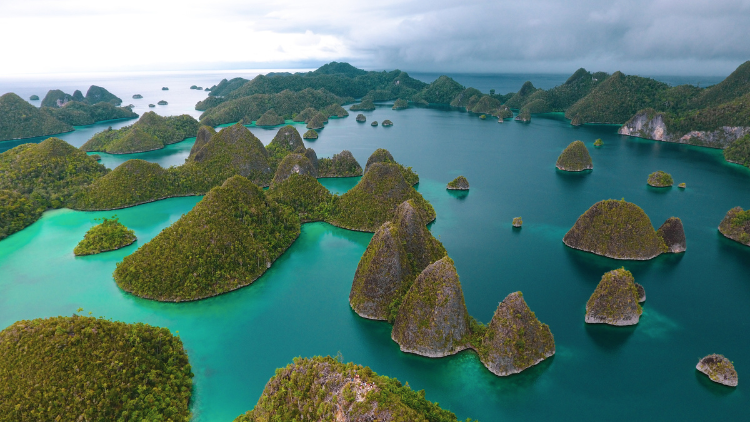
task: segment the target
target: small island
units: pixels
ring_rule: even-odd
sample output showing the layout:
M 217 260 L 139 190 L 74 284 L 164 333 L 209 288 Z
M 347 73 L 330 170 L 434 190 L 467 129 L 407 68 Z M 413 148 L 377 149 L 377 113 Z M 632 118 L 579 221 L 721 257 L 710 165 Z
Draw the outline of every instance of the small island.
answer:
M 58 317 L 19 321 L 0 331 L 0 371 L 3 375 L 3 381 L 0 385 L 0 413 L 6 421 L 31 421 L 78 420 L 77 415 L 86 415 L 79 420 L 102 421 L 114 421 L 123 418 L 123 409 L 132 409 L 127 415 L 135 420 L 165 420 L 182 421 L 189 420 L 191 415 L 189 406 L 193 387 L 193 375 L 186 351 L 180 338 L 172 334 L 169 329 L 156 327 L 141 323 L 131 324 L 92 317 L 75 315 L 71 317 Z M 62 420 L 60 415 L 69 415 Z
M 307 121 L 306 128 L 313 130 L 317 130 L 322 129 L 328 121 L 328 119 L 322 112 L 318 112 L 314 115 Z
M 461 175 L 457 177 L 452 181 L 448 183 L 447 188 L 449 190 L 469 190 L 469 183 L 467 179 L 462 175 Z
M 686 183 L 683 182 L 683 183 L 678 184 L 678 188 L 683 189 L 687 188 L 686 187 Z
M 594 145 L 595 147 L 599 147 L 603 146 L 603 142 L 601 138 L 599 138 L 595 140 Z
M 735 207 L 728 211 L 719 226 L 719 230 L 721 234 L 730 239 L 750 247 L 750 210 L 745 211 L 740 207 Z
M 382 124 L 383 127 L 389 127 L 393 126 L 393 122 L 390 120 L 387 119 L 383 121 Z
M 484 114 L 482 114 L 478 117 L 482 120 L 486 120 L 487 116 Z
M 40 99 L 38 95 L 31 95 L 29 99 L 32 101 L 38 101 Z
M 293 364 L 278 370 L 266 385 L 254 409 L 236 418 L 234 422 L 279 421 L 299 420 L 303 421 L 414 421 L 459 422 L 456 415 L 425 399 L 423 391 L 412 391 L 407 382 L 403 384 L 395 378 L 380 376 L 369 368 L 351 363 L 346 364 L 334 357 L 295 358 Z
M 514 120 L 524 123 L 529 123 L 531 119 L 531 115 L 529 109 L 525 108 L 521 110 L 520 110 L 519 114 L 516 116 Z
M 363 173 L 362 168 L 350 151 L 344 150 L 338 154 L 334 154 L 332 158 L 320 158 L 318 161 L 318 177 L 324 178 L 335 177 L 352 177 L 361 176 Z
M 579 172 L 593 169 L 592 159 L 583 141 L 577 140 L 568 145 L 558 158 L 556 164 L 556 168 L 563 171 L 574 172 Z
M 362 123 L 366 122 L 366 117 L 362 114 L 358 114 L 355 119 L 357 122 Z
M 166 91 L 170 89 L 167 87 L 162 87 L 161 90 Z
M 401 170 L 401 171 L 406 182 L 413 186 L 419 183 L 419 176 L 413 171 L 411 167 L 406 167 L 396 162 L 392 155 L 387 149 L 380 148 L 375 150 L 367 160 L 364 172 L 366 173 L 372 165 L 372 164 L 380 162 L 397 164 Z
M 313 140 L 318 139 L 319 135 L 318 134 L 315 130 L 311 129 L 307 131 L 306 131 L 304 135 L 303 134 L 303 139 L 308 139 Z
M 154 108 L 157 107 L 153 104 L 149 104 L 148 107 L 150 108 Z
M 255 122 L 256 126 L 273 126 L 280 125 L 284 123 L 284 119 L 276 113 L 273 109 L 269 109 Z
M 102 222 L 88 230 L 83 239 L 74 249 L 74 254 L 77 256 L 91 255 L 119 249 L 132 244 L 137 240 L 134 231 L 129 229 L 120 222 L 118 218 L 114 217 L 110 218 L 102 218 Z
M 164 100 L 161 100 L 156 103 L 159 105 L 168 105 L 168 102 Z
M 671 253 L 681 253 L 686 251 L 686 238 L 683 225 L 681 219 L 677 217 L 669 217 L 657 231 L 657 235 L 662 239 Z
M 631 272 L 621 268 L 605 273 L 586 305 L 585 322 L 591 324 L 607 324 L 617 326 L 625 326 L 638 324 L 642 309 L 639 304 L 641 297 Z M 642 295 L 645 302 L 645 289 Z
M 135 94 L 131 97 L 134 99 L 141 99 L 144 97 L 140 94 Z
M 408 101 L 403 99 L 397 99 L 394 103 L 394 104 L 392 108 L 394 110 L 402 110 L 408 108 Z
M 371 121 L 371 126 L 375 127 L 378 126 L 378 122 L 377 121 L 373 121 L 372 123 Z
M 376 107 L 372 100 L 368 98 L 366 98 L 361 101 L 361 103 L 352 105 L 350 108 L 351 111 L 370 111 L 375 110 Z
M 565 236 L 562 241 L 569 247 L 616 259 L 633 260 L 649 260 L 663 253 L 672 252 L 653 227 L 649 218 L 643 210 L 635 204 L 623 200 L 605 200 L 596 203 L 577 219 L 575 224 Z M 662 234 L 672 236 L 678 227 L 674 221 L 669 224 L 670 230 L 665 229 Z M 677 237 L 668 239 L 680 239 L 678 234 Z
M 189 137 L 195 136 L 201 124 L 191 116 L 187 115 L 163 117 L 151 111 L 143 114 L 136 123 L 117 130 L 109 129 L 96 134 L 79 148 L 88 152 L 104 152 L 112 154 L 126 154 L 161 149 L 168 145 L 182 141 Z
M 645 288 L 640 284 L 636 282 L 637 283 L 634 283 L 637 290 L 638 298 L 638 303 L 644 303 L 646 300 L 646 295 Z
M 733 364 L 731 361 L 722 355 L 718 354 L 713 354 L 705 357 L 700 360 L 696 367 L 697 370 L 707 375 L 711 381 L 730 387 L 736 387 L 738 384 L 738 376 Z
M 515 228 L 521 228 L 523 223 L 523 221 L 521 217 L 514 217 L 512 221 L 512 226 Z
M 673 180 L 672 176 L 668 173 L 659 170 L 649 175 L 647 182 L 649 186 L 660 188 L 669 187 L 673 186 Z

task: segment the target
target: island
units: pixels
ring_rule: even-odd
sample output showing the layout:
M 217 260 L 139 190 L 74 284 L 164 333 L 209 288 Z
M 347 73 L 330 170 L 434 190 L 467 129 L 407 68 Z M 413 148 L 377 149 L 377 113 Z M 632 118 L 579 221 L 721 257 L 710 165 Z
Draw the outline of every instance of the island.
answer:
M 394 103 L 394 104 L 392 108 L 394 110 L 402 110 L 408 108 L 408 101 L 403 99 L 397 99 Z
M 486 120 L 486 117 L 488 117 L 484 114 L 482 114 L 478 117 L 482 120 Z
M 366 173 L 373 164 L 378 163 L 390 163 L 398 165 L 407 183 L 413 186 L 419 183 L 419 176 L 413 171 L 411 167 L 405 167 L 395 161 L 392 155 L 387 149 L 380 148 L 375 150 L 367 160 L 364 172 Z
M 88 89 L 85 96 L 77 89 L 72 96 L 60 90 L 49 90 L 42 102 L 41 107 L 58 108 L 62 107 L 69 102 L 77 102 L 89 105 L 93 105 L 101 103 L 108 103 L 113 106 L 118 106 L 122 103 L 121 99 L 114 95 L 104 88 L 92 84 Z
M 292 174 L 307 175 L 317 178 L 317 171 L 312 163 L 304 154 L 294 153 L 290 153 L 284 157 L 278 166 L 271 184 L 272 187 L 280 183 L 289 178 Z
M 365 98 L 360 103 L 350 106 L 350 110 L 353 111 L 370 111 L 375 110 L 376 107 L 372 100 L 373 99 Z
M 514 217 L 512 221 L 512 226 L 515 228 L 521 228 L 523 223 L 523 221 L 521 217 Z
M 377 121 L 373 121 L 372 123 L 371 121 L 371 126 L 375 127 L 378 126 L 378 122 Z
M 29 101 L 38 101 L 40 99 L 38 95 L 31 95 L 29 99 L 31 100 Z
M 750 210 L 745 211 L 740 207 L 735 207 L 728 211 L 718 228 L 721 234 L 730 239 L 750 247 Z
M 733 163 L 742 165 L 746 167 L 750 167 L 750 133 L 749 133 L 743 137 L 736 140 L 724 149 L 724 156 L 726 161 Z
M 653 227 L 650 220 L 644 211 L 635 204 L 623 200 L 606 200 L 598 202 L 580 216 L 573 227 L 566 234 L 562 241 L 569 247 L 616 259 L 633 260 L 649 260 L 663 253 L 672 252 Z M 667 234 L 666 228 L 663 234 Z
M 322 129 L 327 122 L 328 122 L 328 118 L 321 112 L 317 112 L 316 114 L 307 121 L 306 128 L 314 130 Z
M 499 305 L 493 316 L 477 349 L 481 361 L 494 375 L 503 376 L 515 374 L 539 363 L 555 354 L 555 342 L 548 325 L 541 323 L 527 305 L 521 292 L 516 292 L 508 295 Z
M 144 97 L 140 94 L 135 94 L 131 97 L 134 99 L 141 99 Z
M 451 355 L 468 348 L 467 338 L 470 334 L 470 317 L 467 311 L 461 286 L 453 261 L 447 255 L 428 266 L 419 274 L 403 299 L 394 322 L 391 338 L 400 345 L 401 351 L 429 357 L 441 357 Z
M 362 114 L 358 114 L 355 119 L 357 122 L 362 123 L 366 122 L 366 117 Z
M 347 150 L 343 150 L 340 154 L 334 154 L 332 158 L 320 158 L 318 161 L 318 177 L 352 177 L 361 176 L 363 173 L 362 168 L 353 156 L 351 152 Z
M 149 104 L 148 107 L 150 108 L 154 108 L 157 107 L 153 104 Z
M 641 297 L 631 272 L 621 268 L 605 273 L 587 303 L 586 308 L 585 322 L 591 324 L 607 324 L 617 326 L 625 326 L 638 324 L 642 310 L 639 304 Z M 642 295 L 645 301 L 645 290 Z
M 683 182 L 683 183 L 678 184 L 678 188 L 683 189 L 687 188 L 686 187 L 686 183 Z
M 427 213 L 424 206 L 419 204 L 417 200 L 408 200 L 399 204 L 392 216 L 377 229 L 362 257 L 356 270 L 349 297 L 350 306 L 358 315 L 369 319 L 393 321 L 397 318 L 402 301 L 417 276 L 430 264 L 446 256 L 445 248 L 429 231 L 425 225 L 435 217 Z M 390 165 L 377 163 L 362 179 L 364 180 L 384 166 Z M 391 173 L 399 177 L 401 173 L 394 169 Z M 436 281 L 431 278 L 426 282 Z
M 216 133 L 215 129 L 209 126 L 202 125 L 198 130 L 196 135 L 196 139 L 192 147 L 189 155 L 187 159 L 190 162 L 199 152 L 210 140 Z
M 469 183 L 467 179 L 462 175 L 461 175 L 457 177 L 452 181 L 448 183 L 447 188 L 449 190 L 469 190 Z
M 289 209 L 269 200 L 260 188 L 244 177 L 238 175 L 227 179 L 222 186 L 214 188 L 190 211 L 132 254 L 124 258 L 112 275 L 120 288 L 142 298 L 162 301 L 181 302 L 211 297 L 249 285 L 264 273 L 272 264 L 294 241 L 300 234 L 300 221 L 298 216 Z
M 170 89 L 167 87 L 162 87 L 161 90 L 166 91 Z
M 634 282 L 637 291 L 638 297 L 638 303 L 642 303 L 646 301 L 646 295 L 645 288 L 640 284 L 636 282 L 635 284 Z
M 315 130 L 311 129 L 305 132 L 303 136 L 304 139 L 308 139 L 313 140 L 318 139 L 319 135 L 318 134 Z
M 161 100 L 156 103 L 159 105 L 168 105 L 168 102 L 164 100 Z
M 318 112 L 315 108 L 309 107 L 303 110 L 299 113 L 295 114 L 292 120 L 295 122 L 303 122 L 307 123 L 311 118 L 315 116 Z
M 284 123 L 284 119 L 277 114 L 275 112 L 273 109 L 269 109 L 255 122 L 256 126 L 274 126 L 279 125 Z
M 3 117 L 0 121 L 0 141 L 58 134 L 73 131 L 74 129 L 72 125 L 65 123 L 42 111 L 36 107 L 30 104 L 14 93 L 8 93 L 0 96 L 0 113 Z
M 383 121 L 382 124 L 383 127 L 389 127 L 393 126 L 393 122 L 387 119 Z
M 711 354 L 701 359 L 697 365 L 696 369 L 708 376 L 711 381 L 730 387 L 736 387 L 738 384 L 738 376 L 733 364 L 731 361 L 722 355 L 718 354 Z
M 669 217 L 657 231 L 657 235 L 661 238 L 669 250 L 670 253 L 681 253 L 686 251 L 686 238 L 683 225 L 681 219 L 677 217 Z
M 101 219 L 101 223 L 94 226 L 86 232 L 83 240 L 81 240 L 75 248 L 73 253 L 77 256 L 91 255 L 119 249 L 132 244 L 137 240 L 134 231 L 129 229 L 120 222 L 118 218 L 114 217 L 109 219 L 105 217 Z
M 280 183 L 274 183 L 266 193 L 269 198 L 279 204 L 290 207 L 298 214 L 302 223 L 317 221 L 326 221 L 330 218 L 331 212 L 334 206 L 334 197 L 313 175 L 293 173 Z
M 189 137 L 195 136 L 201 124 L 189 115 L 163 117 L 153 112 L 148 112 L 143 114 L 136 123 L 117 130 L 108 129 L 95 135 L 80 147 L 81 151 L 94 152 L 104 152 L 112 154 L 125 154 L 149 151 L 161 149 L 168 145 L 179 142 Z
M 671 175 L 660 170 L 649 175 L 647 182 L 649 186 L 660 188 L 667 187 L 671 187 L 673 184 L 673 179 Z
M 323 114 L 328 117 L 332 117 L 341 118 L 348 117 L 349 113 L 339 104 L 335 103 L 330 105 L 323 110 Z
M 599 147 L 603 146 L 603 142 L 601 138 L 599 138 L 595 140 L 594 145 L 595 147 Z
M 345 364 L 339 359 L 328 357 L 295 358 L 294 363 L 276 371 L 275 375 L 268 381 L 259 400 L 252 410 L 236 418 L 234 422 L 309 420 L 332 421 L 393 421 L 398 420 L 420 422 L 459 422 L 454 414 L 425 399 L 424 392 L 413 391 L 408 384 L 404 385 L 395 378 L 380 376 L 369 368 L 351 363 Z
M 148 419 L 182 421 L 190 419 L 190 402 L 193 385 L 193 375 L 186 351 L 181 340 L 166 328 L 155 327 L 142 323 L 130 324 L 92 317 L 75 315 L 71 317 L 56 317 L 15 322 L 0 332 L 0 370 L 4 380 L 0 385 L 0 412 L 6 420 L 34 420 L 45 421 L 62 420 L 59 415 L 81 415 L 81 419 L 114 421 L 123 417 L 123 409 L 128 409 L 128 416 L 137 420 Z
M 571 119 L 570 124 L 573 126 L 581 126 L 583 125 L 583 121 L 581 117 L 577 115 Z
M 593 169 L 592 159 L 583 141 L 577 140 L 568 145 L 558 158 L 556 164 L 556 168 L 563 171 L 574 172 L 579 172 Z

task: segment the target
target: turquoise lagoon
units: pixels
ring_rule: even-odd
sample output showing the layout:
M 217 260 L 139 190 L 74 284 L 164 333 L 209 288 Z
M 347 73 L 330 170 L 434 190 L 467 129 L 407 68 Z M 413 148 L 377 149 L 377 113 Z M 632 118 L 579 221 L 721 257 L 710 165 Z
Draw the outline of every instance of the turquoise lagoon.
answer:
M 724 162 L 720 151 L 618 136 L 615 126 L 572 127 L 560 115 L 534 116 L 531 123 L 483 121 L 471 113 L 422 108 L 394 111 L 385 105 L 365 114 L 369 121 L 391 119 L 395 126 L 386 128 L 357 123 L 353 117 L 331 120 L 314 142 L 304 142 L 324 158 L 348 148 L 362 165 L 375 148 L 388 148 L 398 161 L 414 168 L 420 175 L 419 191 L 435 206 L 438 218 L 431 227 L 457 265 L 470 314 L 487 323 L 506 294 L 520 290 L 539 319 L 549 325 L 556 339 L 557 355 L 518 375 L 500 378 L 486 370 L 471 351 L 438 360 L 402 353 L 390 337 L 390 324 L 360 319 L 347 304 L 352 277 L 372 234 L 342 230 L 323 223 L 306 224 L 294 245 L 253 285 L 221 296 L 192 303 L 168 304 L 140 299 L 121 291 L 110 277 L 116 264 L 191 209 L 201 197 L 175 198 L 113 212 L 49 211 L 40 221 L 0 242 L 0 328 L 22 319 L 71 314 L 80 307 L 96 316 L 168 327 L 183 338 L 195 373 L 192 407 L 195 421 L 228 421 L 253 407 L 276 368 L 289 364 L 294 357 L 342 353 L 344 360 L 370 366 L 380 374 L 398 378 L 458 415 L 486 421 L 607 420 L 659 419 L 666 420 L 738 420 L 746 417 L 748 398 L 744 382 L 736 390 L 714 384 L 694 369 L 700 357 L 719 352 L 733 360 L 741 378 L 750 371 L 748 336 L 750 325 L 750 249 L 722 237 L 716 229 L 727 210 L 735 206 L 750 207 L 750 170 Z M 569 249 L 560 241 L 579 216 L 599 199 L 624 198 L 644 208 L 656 228 L 671 215 L 682 218 L 687 236 L 687 253 L 667 255 L 645 262 L 617 261 Z M 648 291 L 642 319 L 636 327 L 620 328 L 584 325 L 584 305 L 604 272 L 624 265 Z M 137 243 L 124 249 L 88 257 L 74 257 L 72 250 L 96 218 L 114 214 L 137 233 Z M 589 174 L 569 174 L 555 170 L 556 157 L 576 138 L 587 143 L 595 168 Z M 192 139 L 160 151 L 103 158 L 110 168 L 124 158 L 142 158 L 165 165 L 179 164 L 188 154 Z M 648 174 L 656 170 L 665 170 L 688 189 L 653 189 L 645 185 Z M 472 185 L 468 195 L 445 191 L 445 184 L 462 173 Z M 357 178 L 321 180 L 331 191 L 344 192 L 356 183 Z M 266 145 L 276 133 L 274 129 L 251 128 Z M 525 227 L 513 231 L 510 220 L 522 215 Z M 605 140 L 602 148 L 592 146 L 596 137 Z

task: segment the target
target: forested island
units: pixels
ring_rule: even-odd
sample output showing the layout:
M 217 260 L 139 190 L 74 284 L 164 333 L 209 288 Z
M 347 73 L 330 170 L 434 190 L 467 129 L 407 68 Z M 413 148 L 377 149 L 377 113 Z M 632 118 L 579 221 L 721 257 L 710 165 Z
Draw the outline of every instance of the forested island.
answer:
M 76 256 L 90 255 L 118 249 L 130 245 L 136 241 L 136 237 L 134 231 L 129 229 L 125 226 L 115 217 L 109 219 L 105 217 L 100 224 L 98 224 L 89 229 L 85 235 L 83 240 L 75 247 L 74 252 Z
M 143 114 L 135 124 L 116 130 L 109 129 L 98 133 L 80 147 L 81 150 L 89 152 L 106 152 L 112 154 L 125 154 L 149 151 L 163 148 L 167 145 L 179 142 L 189 137 L 196 136 L 200 123 L 189 115 L 163 117 L 153 112 L 148 112 Z

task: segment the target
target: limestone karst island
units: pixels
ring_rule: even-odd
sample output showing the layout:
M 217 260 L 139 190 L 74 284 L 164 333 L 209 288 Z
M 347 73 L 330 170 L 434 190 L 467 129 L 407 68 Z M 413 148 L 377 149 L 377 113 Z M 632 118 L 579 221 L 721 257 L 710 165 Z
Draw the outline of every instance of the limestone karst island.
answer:
M 484 0 L 419 7 L 405 0 L 358 5 L 327 2 L 179 3 L 44 2 L 0 2 L 5 58 L 0 65 L 0 421 L 344 422 L 611 421 L 746 421 L 748 404 L 739 381 L 750 368 L 747 336 L 750 258 L 750 10 L 730 0 L 641 2 L 624 9 L 620 3 L 571 0 L 562 6 L 536 1 L 515 5 Z M 126 35 L 128 46 L 110 41 L 114 32 Z

